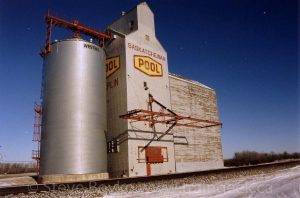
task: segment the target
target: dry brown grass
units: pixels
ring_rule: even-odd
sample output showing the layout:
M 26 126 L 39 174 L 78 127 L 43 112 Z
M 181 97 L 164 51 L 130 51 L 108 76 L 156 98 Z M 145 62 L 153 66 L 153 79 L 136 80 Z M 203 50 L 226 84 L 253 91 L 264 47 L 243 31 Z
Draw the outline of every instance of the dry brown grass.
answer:
M 36 167 L 35 163 L 0 163 L 0 174 L 12 174 L 27 173 L 31 173 L 36 171 Z

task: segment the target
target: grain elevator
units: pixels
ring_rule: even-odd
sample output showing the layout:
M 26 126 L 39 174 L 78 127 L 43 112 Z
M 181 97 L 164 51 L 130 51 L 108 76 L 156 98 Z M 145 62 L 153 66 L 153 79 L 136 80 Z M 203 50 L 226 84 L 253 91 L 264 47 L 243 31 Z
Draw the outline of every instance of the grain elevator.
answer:
M 208 87 L 201 84 L 175 75 L 169 74 L 167 53 L 157 38 L 155 32 L 154 15 L 146 3 L 141 3 L 107 27 L 108 31 L 115 33 L 117 37 L 105 48 L 107 56 L 106 64 L 107 74 L 107 104 L 108 132 L 107 136 L 108 146 L 108 172 L 114 177 L 124 175 L 129 177 L 134 176 L 162 174 L 168 174 L 178 172 L 192 171 L 223 167 L 223 162 L 220 135 L 220 125 L 203 128 L 175 127 L 158 141 L 155 137 L 166 132 L 170 126 L 163 124 L 156 124 L 152 126 L 147 122 L 142 122 L 122 120 L 118 116 L 135 109 L 149 109 L 148 103 L 150 94 L 167 108 L 186 116 L 194 116 L 208 120 L 219 121 L 215 91 Z M 153 164 L 148 153 L 158 152 L 158 156 L 154 156 Z M 153 111 L 160 111 L 160 106 L 153 106 Z M 153 138 L 155 138 L 147 148 L 143 149 Z
M 146 176 L 203 170 L 223 167 L 223 161 L 220 130 L 221 124 L 218 115 L 217 98 L 214 90 L 198 82 L 173 74 L 169 73 L 167 52 L 156 37 L 155 30 L 154 15 L 147 3 L 143 2 L 127 12 L 123 12 L 119 19 L 113 22 L 105 28 L 105 34 L 88 29 L 82 26 L 76 21 L 70 23 L 54 17 L 48 17 L 46 21 L 48 25 L 45 51 L 42 53 L 44 60 L 44 66 L 42 92 L 42 120 L 41 124 L 40 157 L 35 158 L 41 161 L 39 174 L 43 177 L 43 182 L 72 181 L 118 177 Z M 71 39 L 61 40 L 50 44 L 51 36 L 50 28 L 52 22 L 75 31 L 75 36 Z M 98 43 L 81 39 L 78 33 L 83 33 L 96 39 Z
M 148 94 L 151 93 L 158 100 L 167 107 L 170 108 L 170 99 L 168 70 L 167 53 L 156 37 L 154 23 L 154 15 L 146 3 L 142 3 L 127 13 L 119 19 L 107 27 L 108 31 L 119 33 L 116 39 L 106 47 L 108 69 L 111 60 L 120 64 L 111 69 L 117 69 L 107 76 L 107 98 L 108 134 L 107 136 L 109 144 L 117 145 L 117 149 L 113 149 L 108 154 L 108 163 L 109 171 L 114 176 L 119 176 L 123 174 L 130 176 L 138 176 L 147 174 L 145 149 L 142 153 L 141 150 L 151 139 L 154 134 L 153 128 L 148 124 L 141 122 L 132 122 L 120 119 L 119 116 L 133 109 L 147 109 Z M 151 165 L 151 174 L 161 174 L 174 173 L 175 169 L 173 135 L 167 135 L 160 141 L 156 141 L 151 144 L 152 147 L 162 147 L 163 163 L 158 163 Z M 167 131 L 167 126 L 160 125 L 155 127 L 157 132 Z M 158 111 L 160 109 L 152 109 Z

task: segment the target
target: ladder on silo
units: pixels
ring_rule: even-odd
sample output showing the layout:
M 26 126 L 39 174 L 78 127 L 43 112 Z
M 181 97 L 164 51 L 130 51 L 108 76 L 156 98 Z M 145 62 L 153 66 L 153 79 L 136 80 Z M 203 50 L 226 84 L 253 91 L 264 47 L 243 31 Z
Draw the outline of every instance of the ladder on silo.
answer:
M 33 142 L 36 142 L 37 146 L 37 148 L 36 150 L 32 150 L 32 159 L 36 161 L 36 170 L 37 174 L 39 174 L 40 164 L 40 149 L 41 135 L 41 131 L 42 113 L 42 106 L 36 103 L 35 102 L 34 107 L 35 114 L 34 121 L 33 139 Z

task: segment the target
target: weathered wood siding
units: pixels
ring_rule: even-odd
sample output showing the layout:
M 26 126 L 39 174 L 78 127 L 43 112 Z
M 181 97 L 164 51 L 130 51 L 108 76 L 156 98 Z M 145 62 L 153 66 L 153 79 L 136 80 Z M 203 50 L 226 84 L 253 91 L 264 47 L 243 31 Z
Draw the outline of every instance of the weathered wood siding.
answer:
M 192 171 L 223 167 L 223 160 L 220 129 L 220 126 L 215 126 L 201 129 L 182 127 L 176 127 L 172 130 L 175 141 L 174 147 L 175 147 L 176 172 Z M 218 115 L 217 99 L 216 92 L 210 88 L 197 82 L 185 79 L 174 75 L 169 75 L 170 86 L 171 104 L 172 110 L 181 115 L 189 116 L 202 119 L 216 121 L 220 121 Z M 186 136 L 189 145 L 176 144 L 176 136 Z

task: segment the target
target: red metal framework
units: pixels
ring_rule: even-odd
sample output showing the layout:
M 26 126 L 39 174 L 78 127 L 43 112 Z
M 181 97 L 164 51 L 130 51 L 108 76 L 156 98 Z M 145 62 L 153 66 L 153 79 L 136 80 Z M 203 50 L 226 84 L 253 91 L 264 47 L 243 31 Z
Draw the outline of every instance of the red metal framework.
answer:
M 151 143 L 152 141 L 157 140 L 161 140 L 164 136 L 170 132 L 173 127 L 177 126 L 181 126 L 195 128 L 205 128 L 222 125 L 222 123 L 217 121 L 213 121 L 195 118 L 183 116 L 177 114 L 171 110 L 166 107 L 156 100 L 154 98 L 150 93 L 149 95 L 148 110 L 141 109 L 137 109 L 130 111 L 126 114 L 120 116 L 120 118 L 132 120 L 134 121 L 132 122 L 139 121 L 149 122 L 150 127 L 154 127 L 153 128 L 155 132 L 155 124 L 163 124 L 170 125 L 169 129 L 163 134 L 162 133 L 159 137 L 155 136 L 149 142 L 144 148 L 144 149 L 148 147 Z M 153 102 L 161 108 L 162 109 L 158 112 L 153 111 Z
M 37 150 L 33 150 L 32 153 L 32 159 L 36 161 L 36 172 L 39 173 L 40 163 L 40 151 L 41 133 L 41 126 L 42 114 L 42 110 L 41 105 L 39 105 L 35 103 L 34 106 L 35 115 L 34 120 L 34 126 L 33 137 L 33 141 L 37 143 Z
M 71 30 L 74 32 L 74 37 L 76 38 L 80 38 L 80 34 L 83 34 L 91 37 L 99 42 L 99 46 L 102 47 L 106 41 L 110 40 L 112 39 L 110 35 L 106 34 L 100 32 L 81 25 L 80 25 L 78 20 L 75 20 L 72 22 L 67 21 L 58 17 L 52 16 L 48 10 L 48 13 L 45 19 L 47 25 L 46 32 L 46 39 L 45 46 L 44 50 L 41 51 L 41 56 L 44 56 L 51 52 L 51 41 L 52 31 L 53 27 L 60 27 Z
M 175 126 L 182 126 L 194 128 L 204 128 L 221 125 L 221 123 L 219 122 L 200 119 L 182 116 L 175 114 L 166 113 L 160 112 L 156 112 L 148 110 L 138 109 L 134 109 L 136 110 L 129 111 L 127 114 L 119 116 L 122 118 L 138 121 L 143 121 L 151 123 L 151 125 L 158 123 L 161 124 L 171 124 L 176 122 Z

